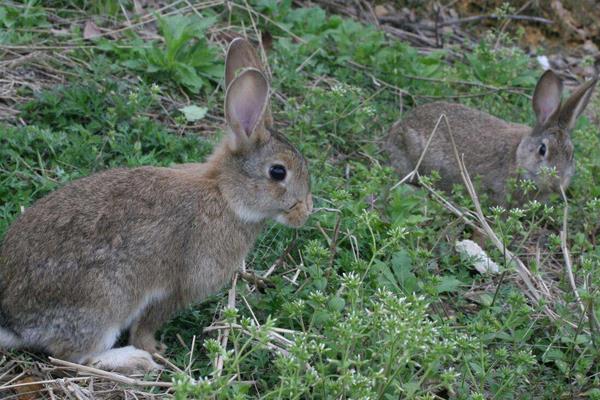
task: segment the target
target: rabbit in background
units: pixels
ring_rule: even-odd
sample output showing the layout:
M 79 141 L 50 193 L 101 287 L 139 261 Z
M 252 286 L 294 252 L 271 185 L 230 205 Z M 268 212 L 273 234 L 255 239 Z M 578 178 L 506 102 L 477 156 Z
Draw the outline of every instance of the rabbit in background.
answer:
M 389 155 L 393 166 L 401 176 L 406 176 L 415 168 L 438 119 L 442 114 L 446 114 L 459 155 L 464 155 L 464 162 L 467 170 L 472 177 L 478 176 L 481 180 L 482 187 L 489 195 L 492 202 L 499 205 L 507 205 L 507 183 L 510 178 L 528 179 L 536 183 L 538 190 L 534 197 L 543 202 L 551 193 L 560 192 L 560 186 L 566 189 L 574 173 L 573 146 L 570 135 L 578 117 L 587 106 L 598 79 L 598 74 L 582 85 L 561 105 L 562 83 L 555 73 L 548 70 L 540 78 L 535 89 L 532 104 L 537 119 L 534 127 L 508 122 L 481 111 L 458 104 L 445 102 L 436 102 L 416 107 L 408 116 L 393 125 L 385 142 L 385 149 Z M 442 121 L 425 154 L 418 173 L 429 174 L 436 169 L 442 177 L 437 187 L 449 192 L 454 184 L 463 183 L 447 127 Z M 515 202 L 520 203 L 528 199 L 522 193 L 516 193 Z M 547 170 L 555 170 L 557 174 L 549 174 Z
M 302 226 L 313 209 L 307 162 L 294 146 L 274 129 L 269 108 L 269 85 L 262 65 L 250 42 L 239 38 L 230 43 L 226 61 L 226 83 L 225 110 L 228 132 L 206 163 L 184 165 L 168 168 L 147 167 L 108 170 L 70 183 L 41 199 L 19 216 L 9 229 L 0 248 L 0 347 L 11 349 L 25 348 L 44 351 L 58 358 L 126 373 L 143 372 L 158 368 L 150 354 L 165 350 L 155 339 L 155 331 L 179 310 L 220 290 L 242 264 L 267 218 L 294 227 Z M 118 336 L 129 328 L 129 346 L 113 349 Z

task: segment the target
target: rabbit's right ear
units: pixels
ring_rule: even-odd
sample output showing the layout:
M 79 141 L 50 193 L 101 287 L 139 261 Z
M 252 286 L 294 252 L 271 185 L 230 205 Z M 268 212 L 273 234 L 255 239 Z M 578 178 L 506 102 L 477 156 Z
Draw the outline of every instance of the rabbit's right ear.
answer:
M 562 83 L 555 73 L 548 69 L 539 80 L 536 86 L 533 97 L 533 108 L 537 117 L 537 121 L 539 125 L 545 125 L 549 120 L 558 116 L 558 110 L 560 109 L 562 89 Z
M 584 83 L 569 97 L 561 108 L 559 119 L 559 123 L 564 127 L 568 129 L 573 129 L 579 115 L 583 112 L 589 101 L 596 85 L 598 81 L 598 77 L 597 74 L 594 78 Z
M 225 97 L 225 115 L 227 123 L 234 133 L 235 145 L 237 149 L 252 140 L 268 139 L 268 132 L 264 127 L 264 120 L 269 98 L 269 86 L 267 81 L 263 74 L 258 70 L 252 68 L 248 68 L 243 71 L 231 82 L 227 89 Z

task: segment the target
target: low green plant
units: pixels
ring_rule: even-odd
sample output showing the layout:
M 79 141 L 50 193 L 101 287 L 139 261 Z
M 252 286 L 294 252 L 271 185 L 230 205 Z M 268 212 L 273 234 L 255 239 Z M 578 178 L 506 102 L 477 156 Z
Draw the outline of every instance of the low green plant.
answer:
M 46 14 L 38 0 L 27 0 L 21 4 L 9 5 L 0 5 L 0 44 L 26 44 L 31 42 L 37 35 L 33 32 L 33 28 L 37 29 L 49 27 Z
M 174 15 L 158 18 L 159 31 L 163 38 L 163 44 L 155 43 L 149 46 L 145 44 L 135 47 L 130 51 L 122 51 L 123 65 L 134 70 L 142 72 L 152 78 L 165 82 L 173 82 L 182 86 L 193 93 L 198 93 L 210 82 L 218 81 L 223 75 L 223 64 L 217 56 L 217 49 L 206 40 L 206 30 L 216 22 L 216 17 L 206 17 L 202 18 L 195 16 Z

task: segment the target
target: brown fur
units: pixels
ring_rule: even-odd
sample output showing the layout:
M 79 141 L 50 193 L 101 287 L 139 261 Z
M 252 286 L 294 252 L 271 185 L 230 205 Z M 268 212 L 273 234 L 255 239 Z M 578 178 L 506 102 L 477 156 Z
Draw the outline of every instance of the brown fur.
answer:
M 176 312 L 191 303 L 201 301 L 224 286 L 250 250 L 266 219 L 271 218 L 292 226 L 302 226 L 312 209 L 308 170 L 302 155 L 282 136 L 266 128 L 263 120 L 265 95 L 243 92 L 240 99 L 236 87 L 264 87 L 260 72 L 252 70 L 239 75 L 228 86 L 227 101 L 248 106 L 258 119 L 250 132 L 241 132 L 233 128 L 206 163 L 182 165 L 171 168 L 143 167 L 131 169 L 113 169 L 75 181 L 39 200 L 15 221 L 8 230 L 0 251 L 0 346 L 40 349 L 60 358 L 78 362 L 88 362 L 112 346 L 118 333 L 129 328 L 131 345 L 151 353 L 164 348 L 154 340 L 154 332 Z M 275 162 L 286 165 L 289 177 L 283 182 L 272 181 L 268 174 L 268 167 Z M 235 118 L 246 122 L 245 116 L 227 115 L 230 127 Z M 249 99 L 259 99 L 257 104 L 244 104 Z M 242 80 L 258 80 L 258 84 Z M 230 51 L 228 58 L 237 56 Z
M 573 127 L 576 119 L 586 106 L 597 79 L 585 83 L 560 107 L 561 84 L 553 73 L 547 72 L 538 82 L 533 105 L 539 120 L 534 128 L 505 121 L 483 112 L 458 104 L 443 102 L 436 102 L 417 107 L 405 118 L 395 123 L 385 141 L 385 148 L 395 169 L 403 178 L 414 169 L 439 118 L 443 113 L 447 117 L 459 155 L 464 157 L 465 165 L 471 177 L 480 179 L 481 185 L 494 203 L 504 205 L 507 199 L 507 181 L 511 176 L 535 180 L 539 190 L 535 197 L 544 200 L 550 193 L 559 191 L 559 184 L 566 188 L 569 184 L 574 171 L 573 146 L 570 139 L 570 131 Z M 434 170 L 439 172 L 442 178 L 437 187 L 449 192 L 454 184 L 462 184 L 462 180 L 447 127 L 443 119 L 421 163 L 419 173 L 429 174 Z M 542 167 L 556 168 L 560 179 L 546 178 L 540 171 Z M 544 156 L 540 156 L 540 147 L 543 143 L 547 150 Z M 524 197 L 517 193 L 516 202 L 524 201 Z

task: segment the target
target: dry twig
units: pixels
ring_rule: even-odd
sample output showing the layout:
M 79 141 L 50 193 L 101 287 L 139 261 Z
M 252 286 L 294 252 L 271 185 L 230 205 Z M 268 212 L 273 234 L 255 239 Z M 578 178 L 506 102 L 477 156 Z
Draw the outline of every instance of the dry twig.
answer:
M 133 378 L 120 374 L 103 370 L 89 366 L 83 365 L 62 360 L 51 357 L 48 358 L 53 364 L 82 373 L 87 375 L 101 377 L 111 381 L 131 386 L 148 387 L 155 387 L 170 388 L 174 385 L 172 382 L 152 381 L 147 381 Z

